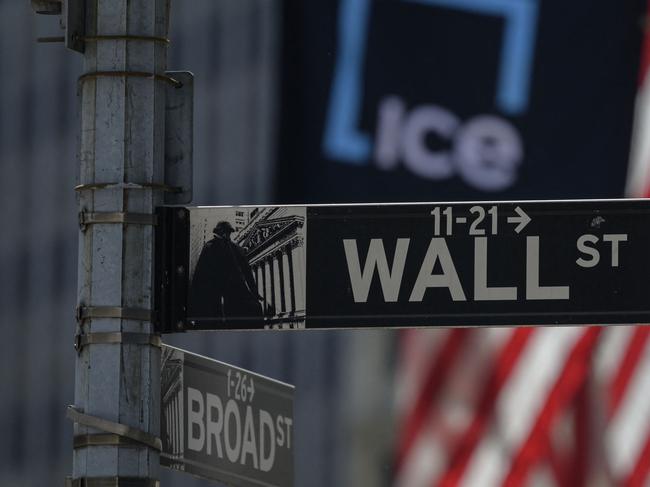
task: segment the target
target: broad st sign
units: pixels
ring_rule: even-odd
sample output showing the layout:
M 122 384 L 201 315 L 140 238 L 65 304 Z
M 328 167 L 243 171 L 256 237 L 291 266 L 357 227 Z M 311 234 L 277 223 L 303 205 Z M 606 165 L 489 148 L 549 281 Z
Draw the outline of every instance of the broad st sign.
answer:
M 549 202 L 499 202 L 255 207 L 167 208 L 161 210 L 165 246 L 176 250 L 167 254 L 168 279 L 160 286 L 168 293 L 159 302 L 176 304 L 163 309 L 162 332 L 196 329 L 314 328 L 579 324 L 607 324 L 645 322 L 650 319 L 646 278 L 650 271 L 650 200 L 580 200 Z
M 161 427 L 163 446 L 161 465 L 236 487 L 289 487 L 293 485 L 293 387 L 249 371 L 165 345 L 163 349 L 161 384 Z

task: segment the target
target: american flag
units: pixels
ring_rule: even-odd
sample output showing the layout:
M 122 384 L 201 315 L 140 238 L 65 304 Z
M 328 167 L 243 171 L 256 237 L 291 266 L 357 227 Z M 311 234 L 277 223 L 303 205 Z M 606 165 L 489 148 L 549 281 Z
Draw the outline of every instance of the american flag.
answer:
M 401 419 L 395 463 L 395 487 L 446 486 L 634 486 L 649 485 L 650 447 L 650 328 L 641 326 L 593 327 L 497 328 L 483 329 L 409 330 L 402 334 L 399 402 L 397 406 Z
M 552 486 L 565 487 L 598 486 L 650 486 L 650 327 L 645 326 L 571 327 L 410 330 L 401 333 L 396 401 L 399 430 L 395 452 L 394 487 L 477 486 Z M 630 197 L 650 196 L 650 36 L 646 34 L 640 77 L 631 165 L 627 192 Z

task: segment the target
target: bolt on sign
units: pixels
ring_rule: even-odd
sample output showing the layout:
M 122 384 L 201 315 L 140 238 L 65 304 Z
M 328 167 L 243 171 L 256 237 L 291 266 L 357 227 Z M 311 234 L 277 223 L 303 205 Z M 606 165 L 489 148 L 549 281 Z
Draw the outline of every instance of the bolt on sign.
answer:
M 164 345 L 162 357 L 161 390 L 161 429 L 163 446 L 161 465 L 236 487 L 284 487 L 293 485 L 293 403 L 294 387 L 243 369 L 172 347 Z
M 546 201 L 300 206 L 162 208 L 158 241 L 160 269 L 158 283 L 161 332 L 199 329 L 313 328 L 586 324 L 608 324 L 646 322 L 650 317 L 645 278 L 650 272 L 650 200 L 570 200 Z

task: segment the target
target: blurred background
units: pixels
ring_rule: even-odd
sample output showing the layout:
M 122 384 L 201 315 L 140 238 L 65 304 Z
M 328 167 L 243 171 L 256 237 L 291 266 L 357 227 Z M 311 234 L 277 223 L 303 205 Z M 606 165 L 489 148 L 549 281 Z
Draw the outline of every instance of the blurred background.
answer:
M 169 69 L 188 69 L 195 73 L 195 205 L 235 204 L 647 197 L 650 158 L 650 92 L 647 77 L 647 6 L 645 0 L 331 0 L 323 3 L 303 0 L 173 0 Z M 650 346 L 647 328 L 630 325 L 613 327 L 209 333 L 165 336 L 168 343 L 295 384 L 295 477 L 297 486 L 635 486 L 650 485 Z M 76 89 L 82 58 L 57 44 L 36 44 L 37 36 L 60 35 L 55 20 L 33 15 L 28 1 L 0 0 L 0 190 L 2 233 L 0 240 L 0 388 L 0 486 L 60 485 L 71 470 L 72 429 L 64 410 L 73 400 L 77 243 L 77 210 L 74 192 L 78 130 Z M 208 486 L 208 482 L 162 470 L 163 486 Z

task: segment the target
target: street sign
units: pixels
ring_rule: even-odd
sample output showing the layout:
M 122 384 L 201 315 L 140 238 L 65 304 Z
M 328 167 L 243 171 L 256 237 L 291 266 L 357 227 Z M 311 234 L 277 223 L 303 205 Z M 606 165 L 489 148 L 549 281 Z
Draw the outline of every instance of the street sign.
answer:
M 306 206 L 161 208 L 158 244 L 160 268 L 158 283 L 161 332 L 201 329 L 322 328 L 584 324 L 612 324 L 650 321 L 650 287 L 646 283 L 650 268 L 650 200 L 577 200 L 573 201 L 540 201 Z
M 161 391 L 161 430 L 163 447 L 161 465 L 236 487 L 284 487 L 293 485 L 293 386 L 257 374 L 237 367 L 164 345 L 162 356 Z

